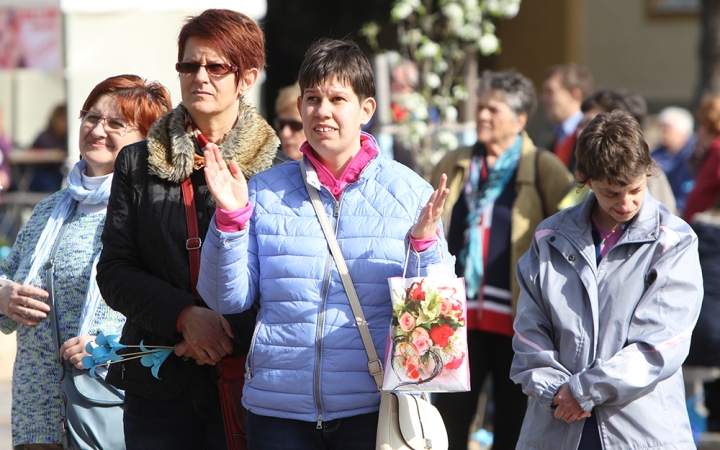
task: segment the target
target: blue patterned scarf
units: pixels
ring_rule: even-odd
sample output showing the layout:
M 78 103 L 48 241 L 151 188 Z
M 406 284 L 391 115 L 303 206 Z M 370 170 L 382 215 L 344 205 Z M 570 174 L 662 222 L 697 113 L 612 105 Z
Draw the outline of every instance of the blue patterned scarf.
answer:
M 92 205 L 103 203 L 107 206 L 113 176 L 108 177 L 101 186 L 93 190 L 85 189 L 82 184 L 82 173 L 86 168 L 88 163 L 84 160 L 80 160 L 74 167 L 67 177 L 67 189 L 65 193 L 55 206 L 42 233 L 39 238 L 31 258 L 31 267 L 23 283 L 28 286 L 38 274 L 42 266 L 47 260 L 61 228 L 64 222 L 69 219 L 76 207 L 76 203 Z M 99 253 L 93 262 L 90 279 L 79 327 L 78 335 L 87 334 L 91 321 L 101 297 L 95 280 L 97 263 L 99 258 Z
M 481 181 L 480 176 L 483 162 L 481 158 L 473 158 L 473 163 L 477 167 L 471 167 L 467 185 L 470 189 L 465 196 L 469 212 L 466 219 L 468 234 L 468 241 L 466 247 L 460 252 L 460 258 L 464 263 L 464 274 L 468 299 L 477 298 L 484 276 L 484 238 L 479 226 L 482 213 L 486 207 L 494 203 L 501 194 L 517 169 L 521 154 L 522 142 L 522 136 L 519 135 L 510 148 L 498 158 L 488 176 L 488 180 L 478 189 Z

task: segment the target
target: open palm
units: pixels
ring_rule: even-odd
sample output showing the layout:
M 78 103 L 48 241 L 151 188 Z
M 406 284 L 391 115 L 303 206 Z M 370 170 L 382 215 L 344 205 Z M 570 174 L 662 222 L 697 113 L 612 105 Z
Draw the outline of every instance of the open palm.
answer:
M 416 239 L 422 240 L 429 239 L 436 236 L 439 222 L 442 216 L 445 201 L 450 191 L 446 188 L 447 178 L 446 174 L 442 174 L 438 188 L 433 193 L 425 206 L 421 211 L 418 221 L 414 226 L 411 232 L 411 236 Z
M 204 154 L 205 167 L 204 169 L 208 187 L 214 197 L 216 204 L 221 208 L 229 211 L 233 211 L 247 206 L 248 200 L 248 189 L 246 180 L 236 161 L 230 161 L 229 167 L 224 161 L 217 145 L 211 143 L 206 146 Z

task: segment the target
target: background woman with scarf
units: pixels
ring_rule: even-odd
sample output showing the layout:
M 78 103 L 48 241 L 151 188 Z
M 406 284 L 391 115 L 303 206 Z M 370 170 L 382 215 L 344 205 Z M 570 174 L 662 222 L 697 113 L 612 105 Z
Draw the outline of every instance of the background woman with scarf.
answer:
M 457 150 L 445 156 L 435 169 L 432 183 L 438 183 L 441 173 L 447 173 L 450 190 L 443 219 L 450 253 L 457 255 L 456 274 L 465 277 L 468 302 L 468 340 L 471 369 L 471 392 L 437 395 L 435 403 L 442 414 L 447 428 L 451 449 L 466 449 L 471 425 L 486 376 L 492 374 L 494 407 L 494 450 L 515 449 L 528 399 L 508 377 L 513 355 L 511 340 L 513 333 L 512 325 L 519 290 L 513 269 L 521 255 L 529 248 L 534 230 L 544 218 L 558 211 L 557 205 L 571 186 L 572 177 L 563 164 L 552 152 L 537 150 L 524 128 L 536 108 L 537 100 L 532 82 L 517 72 L 489 72 L 484 73 L 477 90 L 478 106 L 476 118 L 478 141 L 475 146 Z
M 55 305 L 61 344 L 60 356 L 81 368 L 86 344 L 99 333 L 118 334 L 125 320 L 123 316 L 109 308 L 99 294 L 94 274 L 101 247 L 100 236 L 103 229 L 116 155 L 123 147 L 144 138 L 153 122 L 171 107 L 169 94 L 160 83 L 147 83 L 136 75 L 122 75 L 106 79 L 95 87 L 86 100 L 80 113 L 80 153 L 82 158 L 67 177 L 67 187 L 44 199 L 35 209 L 27 224 L 22 228 L 10 253 L 0 269 L 0 330 L 5 333 L 17 332 L 17 352 L 13 375 L 12 433 L 14 447 L 34 444 L 32 449 L 61 449 L 62 424 L 61 419 L 62 403 L 60 391 L 61 366 L 55 353 L 49 317 L 48 295 L 43 266 L 46 262 L 62 226 L 67 222 L 68 227 L 60 243 L 55 259 Z

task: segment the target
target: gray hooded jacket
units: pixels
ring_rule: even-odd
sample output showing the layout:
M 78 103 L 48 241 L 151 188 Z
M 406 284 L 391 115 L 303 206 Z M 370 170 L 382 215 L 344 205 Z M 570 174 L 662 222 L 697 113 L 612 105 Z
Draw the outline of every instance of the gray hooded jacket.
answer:
M 569 424 L 553 416 L 552 399 L 562 385 L 568 383 L 573 395 L 585 411 L 595 410 L 603 449 L 695 449 L 686 410 L 681 366 L 688 353 L 691 333 L 698 317 L 703 294 L 696 236 L 688 225 L 647 194 L 640 210 L 619 241 L 598 264 L 591 232 L 591 211 L 596 199 L 592 193 L 585 202 L 548 218 L 537 228 L 532 246 L 517 264 L 516 273 L 521 287 L 513 341 L 515 354 L 510 376 L 530 398 L 517 449 L 577 449 L 581 437 L 584 419 Z

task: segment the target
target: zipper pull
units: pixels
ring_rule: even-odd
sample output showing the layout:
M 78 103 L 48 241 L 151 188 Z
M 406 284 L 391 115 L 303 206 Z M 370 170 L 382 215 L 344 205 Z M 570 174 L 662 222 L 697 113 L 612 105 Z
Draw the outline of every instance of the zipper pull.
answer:
M 320 430 L 323 429 L 322 422 L 322 415 L 320 414 L 319 413 L 317 422 L 316 427 L 316 429 Z

